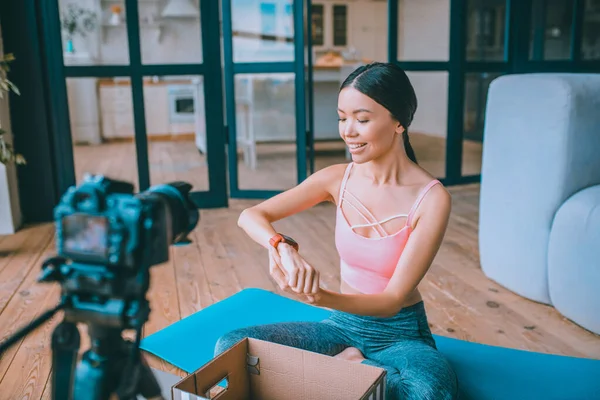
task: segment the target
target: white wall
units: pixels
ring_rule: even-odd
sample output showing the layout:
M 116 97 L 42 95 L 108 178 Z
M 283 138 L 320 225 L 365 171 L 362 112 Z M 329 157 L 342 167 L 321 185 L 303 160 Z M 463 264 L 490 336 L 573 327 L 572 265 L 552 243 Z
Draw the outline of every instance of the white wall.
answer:
M 0 235 L 13 233 L 21 226 L 21 212 L 19 200 L 16 170 L 14 165 L 5 166 L 0 163 Z M 12 140 L 8 94 L 4 94 L 2 99 L 0 99 L 0 120 L 2 124 L 2 128 L 9 132 L 6 136 L 7 141 Z M 0 54 L 4 54 L 2 36 L 0 27 Z
M 399 0 L 398 23 L 398 59 L 402 61 L 449 61 L 449 36 L 450 0 Z M 409 76 L 417 94 L 418 102 L 418 109 L 410 131 L 423 133 L 443 137 L 447 137 L 448 76 L 447 72 L 410 72 Z
M 160 14 L 168 0 L 138 0 L 138 4 L 140 20 L 140 43 L 143 63 L 149 64 L 158 63 L 202 63 L 202 49 L 200 25 L 200 10 L 196 18 L 175 18 L 161 19 Z M 98 13 L 101 18 L 101 23 L 92 34 L 87 34 L 85 38 L 77 37 L 74 41 L 75 50 L 79 53 L 88 53 L 95 59 L 88 64 L 127 64 L 129 60 L 126 24 L 111 27 L 108 23 L 110 15 L 109 9 L 111 5 L 120 3 L 110 0 L 59 0 L 62 12 L 70 2 Z M 192 0 L 199 11 L 198 0 Z
M 409 71 L 407 74 L 413 86 L 417 96 L 418 106 L 412 123 L 409 129 L 409 133 L 420 133 L 442 137 L 447 137 L 447 115 L 448 93 L 448 74 L 446 71 L 432 72 L 415 72 Z
M 292 0 L 270 0 L 269 3 L 275 3 L 274 26 L 267 21 L 263 22 L 261 16 L 260 2 L 256 0 L 234 0 L 232 6 L 232 30 L 247 33 L 259 33 L 263 31 L 262 26 L 271 26 L 268 33 L 276 36 L 293 38 L 294 33 Z M 234 37 L 233 44 L 234 62 L 279 61 L 294 61 L 294 47 L 293 42 L 276 42 L 240 37 Z
M 404 61 L 447 61 L 449 57 L 450 0 L 398 0 L 398 59 Z

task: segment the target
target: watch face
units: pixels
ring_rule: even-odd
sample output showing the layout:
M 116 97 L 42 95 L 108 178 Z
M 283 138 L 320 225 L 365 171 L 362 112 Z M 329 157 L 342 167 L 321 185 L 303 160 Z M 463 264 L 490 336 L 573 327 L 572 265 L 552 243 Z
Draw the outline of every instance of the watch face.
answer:
M 282 235 L 285 240 L 290 243 L 295 244 L 296 244 L 296 241 L 290 237 L 286 236 L 287 235 Z

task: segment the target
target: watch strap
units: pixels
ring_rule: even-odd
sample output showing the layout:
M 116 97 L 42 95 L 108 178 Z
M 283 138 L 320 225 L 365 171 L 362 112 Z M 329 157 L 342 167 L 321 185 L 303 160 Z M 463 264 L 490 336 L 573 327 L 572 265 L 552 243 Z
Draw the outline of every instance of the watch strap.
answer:
M 272 247 L 277 248 L 278 244 L 282 242 L 287 244 L 291 246 L 298 251 L 299 247 L 298 243 L 295 240 L 288 236 L 278 233 L 271 238 L 269 242 Z

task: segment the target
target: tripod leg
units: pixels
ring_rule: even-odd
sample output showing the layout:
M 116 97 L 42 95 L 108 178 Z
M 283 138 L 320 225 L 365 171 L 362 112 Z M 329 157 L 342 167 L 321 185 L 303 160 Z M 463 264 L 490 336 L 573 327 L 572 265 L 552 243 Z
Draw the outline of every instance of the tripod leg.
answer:
M 52 376 L 53 400 L 69 400 L 73 399 L 72 387 L 73 379 L 73 374 L 80 345 L 80 335 L 76 325 L 74 323 L 63 321 L 55 329 L 52 336 L 53 368 Z
M 75 369 L 74 390 L 75 400 L 105 400 L 115 398 L 121 400 L 136 400 L 138 393 L 147 398 L 162 399 L 160 386 L 148 366 L 142 362 L 138 348 L 132 343 L 122 339 L 119 329 L 98 327 L 90 325 L 88 330 L 91 338 L 92 347 L 84 353 L 82 359 Z
M 117 391 L 120 400 L 135 400 L 138 394 L 148 400 L 163 400 L 160 386 L 152 371 L 143 358 L 139 348 L 131 342 L 127 341 L 123 343 L 124 347 L 124 361 L 126 364 L 125 370 L 121 377 L 120 385 Z M 136 352 L 135 353 L 132 358 L 132 352 Z
M 148 364 L 145 361 L 140 352 L 139 356 L 138 371 L 139 369 L 138 378 L 138 386 L 137 384 L 138 393 L 142 395 L 145 399 L 150 400 L 161 400 L 163 399 L 160 386 L 156 378 Z
M 10 337 L 4 342 L 0 346 L 0 356 L 2 356 L 3 352 L 11 346 L 27 335 L 32 331 L 38 327 L 52 317 L 56 312 L 64 307 L 64 303 L 61 303 L 54 308 L 43 313 L 42 315 L 31 322 L 26 326 L 22 328 Z
M 83 353 L 82 357 L 75 370 L 74 393 L 75 400 L 108 400 L 111 396 L 122 372 L 123 364 L 121 354 L 121 338 L 119 329 L 102 327 L 90 324 L 88 326 L 88 332 L 90 336 L 91 347 Z

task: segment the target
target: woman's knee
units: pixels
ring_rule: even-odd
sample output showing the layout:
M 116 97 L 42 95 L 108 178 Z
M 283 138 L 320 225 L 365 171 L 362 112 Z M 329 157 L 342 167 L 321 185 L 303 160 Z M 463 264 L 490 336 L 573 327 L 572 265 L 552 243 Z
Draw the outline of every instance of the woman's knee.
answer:
M 233 330 L 221 336 L 217 341 L 215 348 L 215 356 L 227 350 L 240 341 L 246 338 L 250 338 L 274 342 L 281 342 L 281 336 L 287 337 L 290 329 L 284 324 L 272 324 L 268 325 L 264 325 L 250 326 Z
M 401 380 L 400 386 L 402 394 L 401 399 L 414 400 L 420 399 L 427 400 L 454 400 L 458 398 L 458 387 L 456 375 L 449 365 L 443 363 L 440 365 L 432 366 L 427 370 L 416 370 L 403 372 L 401 370 L 397 378 Z
M 365 360 L 363 363 L 374 365 L 386 369 L 386 395 L 389 400 L 454 400 L 458 398 L 458 385 L 455 373 L 451 366 L 444 358 L 435 363 L 409 362 L 406 360 L 392 365 L 382 365 L 377 362 L 370 360 Z
M 250 334 L 247 329 L 242 328 L 242 329 L 233 330 L 219 337 L 216 343 L 214 351 L 214 355 L 216 356 L 224 352 L 243 339 L 249 336 Z

